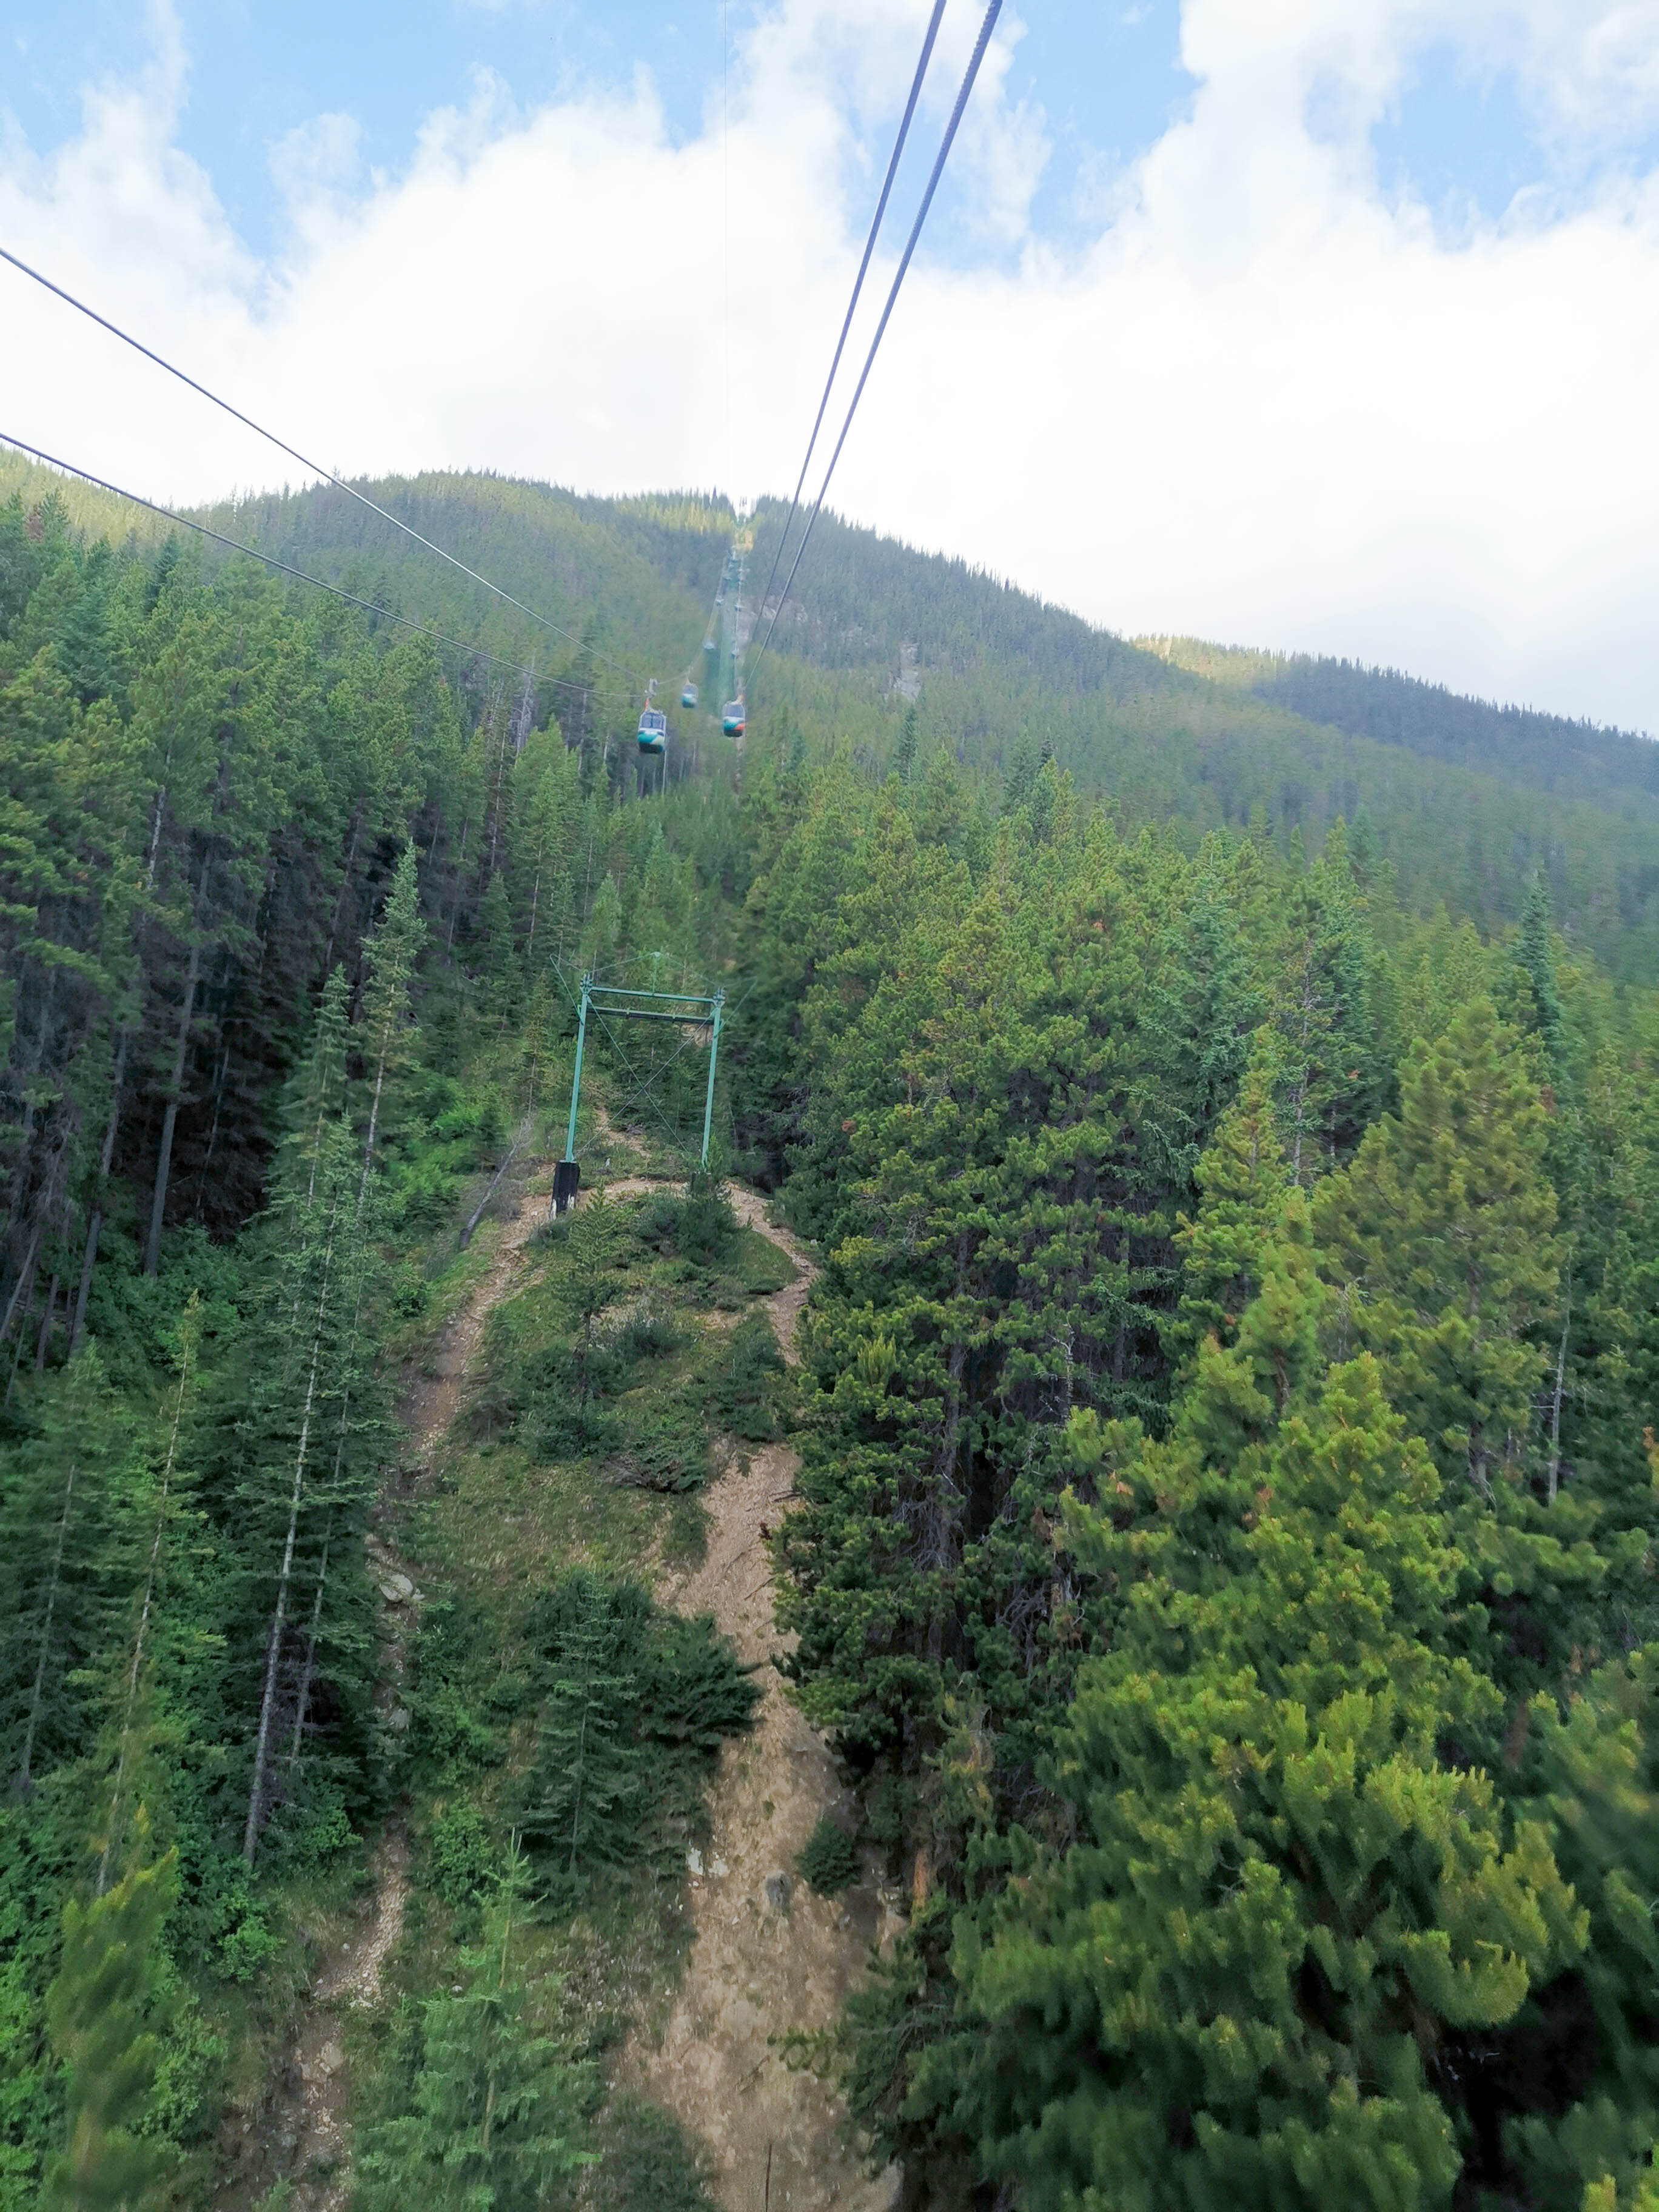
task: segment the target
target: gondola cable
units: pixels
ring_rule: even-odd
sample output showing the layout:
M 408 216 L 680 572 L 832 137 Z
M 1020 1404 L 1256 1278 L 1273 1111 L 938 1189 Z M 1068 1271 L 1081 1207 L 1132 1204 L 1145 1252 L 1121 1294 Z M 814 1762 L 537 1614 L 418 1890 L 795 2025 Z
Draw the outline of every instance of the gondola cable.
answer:
M 638 683 L 645 680 L 639 672 L 601 652 L 579 636 L 537 611 L 405 523 L 349 483 L 294 447 L 1 245 L 0 258 L 251 430 L 310 472 L 323 478 L 457 570 L 535 622 Z
M 765 587 L 757 605 L 763 614 L 799 506 L 804 486 L 883 221 L 943 15 L 945 0 L 935 0 L 920 56 L 863 253 L 796 485 Z
M 990 0 L 937 156 L 843 425 L 778 604 L 751 667 L 758 665 L 769 644 L 814 528 L 917 243 L 1000 9 L 1001 0 Z
M 362 598 L 173 509 L 96 476 L 2 431 L 0 441 L 43 464 L 149 511 L 368 612 L 472 658 L 482 659 L 535 681 L 592 695 L 595 688 L 572 679 L 538 676 L 535 669 L 461 641 L 373 601 Z

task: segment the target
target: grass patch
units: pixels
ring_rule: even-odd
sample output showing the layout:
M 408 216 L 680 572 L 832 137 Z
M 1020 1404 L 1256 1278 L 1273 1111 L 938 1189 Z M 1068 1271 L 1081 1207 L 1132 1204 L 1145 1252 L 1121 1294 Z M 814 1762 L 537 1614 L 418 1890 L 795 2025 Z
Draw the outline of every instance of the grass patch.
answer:
M 740 1288 L 750 1296 L 770 1296 L 798 1281 L 800 1271 L 779 1247 L 758 1231 L 745 1227 L 740 1230 L 731 1269 Z

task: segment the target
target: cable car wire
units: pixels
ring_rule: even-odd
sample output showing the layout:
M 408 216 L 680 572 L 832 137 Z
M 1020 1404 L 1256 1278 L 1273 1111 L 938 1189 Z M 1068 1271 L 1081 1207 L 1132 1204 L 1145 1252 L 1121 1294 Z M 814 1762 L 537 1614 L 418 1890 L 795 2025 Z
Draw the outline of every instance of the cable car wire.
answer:
M 40 462 L 207 538 L 232 550 L 249 556 L 273 569 L 305 582 L 351 605 L 465 654 L 480 659 L 541 683 L 591 694 L 596 688 L 571 679 L 539 676 L 535 669 L 450 636 L 428 625 L 361 597 L 173 509 L 122 488 L 0 430 L 0 441 Z
M 907 103 L 904 109 L 848 304 L 793 495 L 765 587 L 757 605 L 764 611 L 800 501 L 805 483 L 884 217 L 936 40 L 946 0 L 935 0 Z
M 537 611 L 405 523 L 349 483 L 294 447 L 1 245 L 0 258 L 251 430 L 314 475 L 319 476 L 475 582 L 544 627 L 638 682 L 644 680 L 638 671 L 599 651 L 578 636 Z
M 930 208 L 1002 4 L 1002 0 L 990 0 L 944 137 L 840 434 L 778 605 L 752 665 L 757 667 L 768 647 L 810 539 Z

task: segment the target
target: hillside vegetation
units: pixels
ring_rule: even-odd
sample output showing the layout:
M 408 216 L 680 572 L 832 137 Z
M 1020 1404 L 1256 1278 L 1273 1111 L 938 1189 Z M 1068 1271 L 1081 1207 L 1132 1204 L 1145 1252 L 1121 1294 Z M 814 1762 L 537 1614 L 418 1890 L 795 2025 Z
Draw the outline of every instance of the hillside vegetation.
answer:
M 235 530 L 464 641 L 447 646 L 30 484 L 0 515 L 7 1212 L 0 1282 L 0 2203 L 704 2206 L 725 2187 L 676 2118 L 630 2094 L 617 2054 L 667 2016 L 688 1947 L 684 1888 L 723 1746 L 744 1736 L 757 1687 L 718 1632 L 664 1602 L 718 1470 L 789 1437 L 794 1492 L 766 1529 L 793 1695 L 836 1750 L 857 1815 L 803 1848 L 797 1875 L 883 1906 L 880 1948 L 833 2027 L 777 2021 L 763 2063 L 817 2070 L 844 2100 L 859 2153 L 923 2207 L 1651 2212 L 1659 2130 L 1659 1034 L 1638 741 L 1577 732 L 1601 774 L 1571 805 L 1536 787 L 1548 732 L 1520 722 L 1512 768 L 1481 711 L 1411 694 L 1413 739 L 1349 732 L 1373 681 L 1125 645 L 957 567 L 826 525 L 820 568 L 760 672 L 740 758 L 707 715 L 675 716 L 669 775 L 641 796 L 627 733 L 640 696 L 602 655 L 673 678 L 697 654 L 731 521 L 716 501 L 599 502 L 486 477 L 380 488 L 573 633 L 559 641 L 319 495 L 237 507 Z M 726 983 L 714 1181 L 688 1182 L 676 1139 L 701 1120 L 700 1060 L 674 1024 L 647 1050 L 591 1036 L 583 1206 L 530 1234 L 568 1091 L 576 973 Z M 354 1919 L 396 1890 L 383 1966 L 328 2075 L 339 2136 L 258 2131 Z M 719 1194 L 722 1178 L 763 1189 L 819 1262 L 790 1370 L 755 1302 L 787 1278 Z M 1326 722 L 1259 693 L 1296 678 Z

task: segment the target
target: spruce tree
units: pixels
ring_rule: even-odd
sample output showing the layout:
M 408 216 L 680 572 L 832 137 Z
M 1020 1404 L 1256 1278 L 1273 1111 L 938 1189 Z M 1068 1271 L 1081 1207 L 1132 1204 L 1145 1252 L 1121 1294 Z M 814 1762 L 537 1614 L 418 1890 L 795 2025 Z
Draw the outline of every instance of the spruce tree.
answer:
M 615 1595 L 593 1577 L 580 1572 L 568 1577 L 557 1596 L 557 1628 L 548 1662 L 548 1692 L 539 1729 L 533 1776 L 517 1826 L 544 1860 L 555 1895 L 571 1900 L 580 1876 L 626 1857 L 648 1809 L 648 1782 L 634 1741 L 637 1700 L 625 1620 L 618 1617 Z
M 97 1663 L 106 1656 L 112 1593 L 131 1537 L 118 1512 L 118 1483 L 131 1443 L 131 1421 L 109 1386 L 99 1352 L 94 1345 L 47 1389 L 39 1404 L 37 1432 L 13 1449 L 0 1491 L 0 1768 L 8 1787 L 27 1796 L 42 1773 L 85 1746 Z
M 1279 1139 L 1273 1094 L 1274 1069 L 1271 1051 L 1259 1047 L 1250 1060 L 1236 1105 L 1222 1116 L 1211 1145 L 1200 1159 L 1194 1176 L 1202 1196 L 1195 1219 L 1182 1218 L 1176 1242 L 1182 1260 L 1182 1291 L 1170 1338 L 1179 1352 L 1188 1355 L 1209 1334 L 1224 1346 L 1236 1340 L 1241 1316 L 1261 1288 L 1265 1262 L 1277 1239 L 1291 1184 Z
M 401 1065 L 408 1051 L 412 988 L 426 931 L 420 910 L 416 855 L 411 843 L 401 854 L 382 916 L 363 951 L 367 974 L 357 1036 L 369 1089 L 368 1123 L 362 1154 L 364 1185 L 373 1167 L 388 1079 Z

